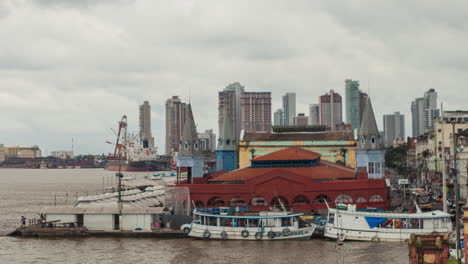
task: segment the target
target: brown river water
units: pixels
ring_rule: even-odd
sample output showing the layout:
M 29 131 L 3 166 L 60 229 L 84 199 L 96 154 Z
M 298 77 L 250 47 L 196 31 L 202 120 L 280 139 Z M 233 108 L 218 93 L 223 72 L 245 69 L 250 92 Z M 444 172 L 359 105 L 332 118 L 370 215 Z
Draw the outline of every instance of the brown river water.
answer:
M 49 239 L 25 238 L 8 237 L 4 235 L 18 226 L 21 214 L 29 218 L 36 216 L 39 209 L 44 206 L 63 205 L 67 202 L 72 205 L 77 195 L 94 194 L 102 191 L 104 185 L 112 184 L 111 180 L 113 173 L 98 169 L 0 169 L 0 264 L 11 263 L 129 263 L 137 264 L 146 263 L 171 263 L 175 264 L 192 263 L 312 263 L 408 263 L 408 251 L 406 243 L 383 243 L 347 242 L 342 246 L 337 246 L 336 242 L 318 239 L 294 241 L 209 241 L 192 239 L 112 238 L 91 238 Z M 140 178 L 143 174 L 129 174 Z

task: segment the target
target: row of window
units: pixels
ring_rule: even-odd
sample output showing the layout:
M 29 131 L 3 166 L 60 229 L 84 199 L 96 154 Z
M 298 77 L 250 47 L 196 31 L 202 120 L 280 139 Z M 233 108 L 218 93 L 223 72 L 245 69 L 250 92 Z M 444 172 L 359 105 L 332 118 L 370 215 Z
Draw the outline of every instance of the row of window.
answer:
M 369 162 L 368 165 L 368 173 L 371 174 L 379 174 L 384 172 L 385 163 L 383 162 Z

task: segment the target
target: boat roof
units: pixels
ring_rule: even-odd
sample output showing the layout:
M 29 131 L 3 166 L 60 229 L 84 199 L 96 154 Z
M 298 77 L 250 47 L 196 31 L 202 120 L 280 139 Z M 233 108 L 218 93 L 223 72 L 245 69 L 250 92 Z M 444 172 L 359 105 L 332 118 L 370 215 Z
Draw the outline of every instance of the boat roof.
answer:
M 98 215 L 115 214 L 119 214 L 119 210 L 117 206 L 94 206 L 92 207 L 46 207 L 39 211 L 46 215 L 58 215 L 81 214 L 93 214 Z M 164 212 L 162 207 L 122 207 L 122 214 L 163 214 Z
M 302 214 L 304 213 L 299 213 L 271 215 L 222 215 L 206 213 L 195 211 L 194 210 L 194 215 L 197 215 L 211 217 L 224 218 L 245 219 L 270 219 L 283 218 L 287 218 L 304 215 Z
M 382 212 L 373 212 L 355 211 L 343 210 L 334 208 L 330 208 L 329 211 L 342 214 L 357 215 L 361 215 L 371 217 L 399 218 L 408 219 L 408 218 L 415 219 L 426 219 L 443 218 L 447 218 L 451 216 L 451 215 L 442 211 L 438 210 L 426 212 L 416 213 L 404 213 Z

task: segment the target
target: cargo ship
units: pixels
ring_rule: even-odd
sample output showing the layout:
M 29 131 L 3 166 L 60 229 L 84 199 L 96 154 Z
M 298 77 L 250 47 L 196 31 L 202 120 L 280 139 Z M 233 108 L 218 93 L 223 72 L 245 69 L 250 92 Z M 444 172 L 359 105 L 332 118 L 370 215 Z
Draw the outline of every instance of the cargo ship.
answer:
M 147 140 L 140 140 L 137 135 L 127 133 L 127 117 L 124 115 L 119 123 L 119 128 L 115 145 L 114 152 L 107 157 L 108 161 L 105 168 L 110 171 L 134 171 L 158 171 L 167 169 L 166 162 L 157 157 L 157 147 L 151 146 Z

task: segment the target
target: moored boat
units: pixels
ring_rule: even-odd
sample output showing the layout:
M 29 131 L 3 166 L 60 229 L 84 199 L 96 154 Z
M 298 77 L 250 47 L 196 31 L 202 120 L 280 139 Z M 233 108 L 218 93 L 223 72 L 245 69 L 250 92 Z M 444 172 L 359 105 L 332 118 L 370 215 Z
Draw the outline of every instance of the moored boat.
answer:
M 254 214 L 253 213 L 241 215 L 230 215 L 224 214 L 218 215 L 194 211 L 194 215 L 195 219 L 190 226 L 189 236 L 197 238 L 214 239 L 245 240 L 274 240 L 297 239 L 309 239 L 311 236 L 316 226 L 315 224 L 310 224 L 300 219 L 301 213 L 275 212 L 261 212 Z
M 419 209 L 417 213 L 368 212 L 364 211 L 356 211 L 356 205 L 338 205 L 337 208 L 328 208 L 328 222 L 325 226 L 324 236 L 342 241 L 347 240 L 374 241 L 374 242 L 385 241 L 404 241 L 409 239 L 412 234 L 429 234 L 435 232 L 452 232 L 452 225 L 450 219 L 450 214 L 440 211 L 421 212 Z

